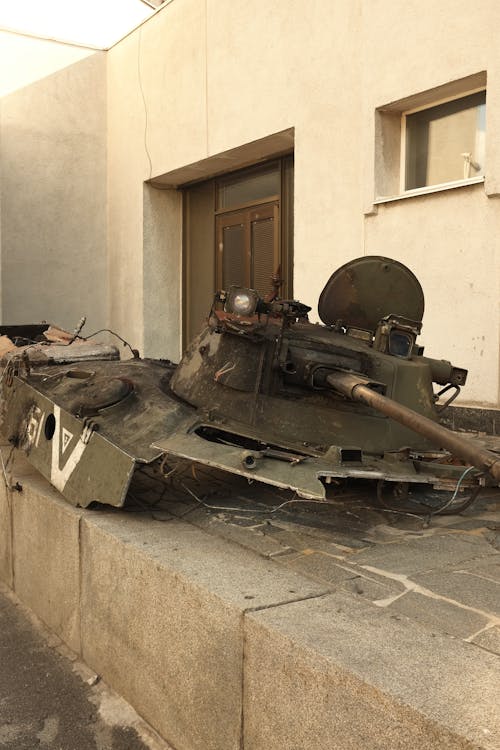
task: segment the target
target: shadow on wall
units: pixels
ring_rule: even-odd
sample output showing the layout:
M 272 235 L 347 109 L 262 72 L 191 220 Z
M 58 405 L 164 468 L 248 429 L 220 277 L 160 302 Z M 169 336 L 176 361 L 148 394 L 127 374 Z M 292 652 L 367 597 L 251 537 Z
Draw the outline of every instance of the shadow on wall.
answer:
M 0 98 L 10 94 L 45 78 L 94 54 L 94 51 L 88 48 L 41 39 L 31 37 L 0 30 Z
M 43 60 L 43 50 L 48 53 L 39 73 L 64 64 L 62 68 L 2 98 L 0 129 L 1 188 L 1 306 L 3 323 L 22 323 L 48 320 L 73 329 L 83 314 L 88 316 L 87 332 L 105 325 L 107 320 L 106 196 L 106 66 L 105 53 L 72 48 L 62 54 L 59 44 L 36 40 L 37 61 Z M 20 86 L 30 80 L 30 69 L 27 63 L 24 69 L 12 79 Z M 73 55 L 78 61 L 67 64 Z

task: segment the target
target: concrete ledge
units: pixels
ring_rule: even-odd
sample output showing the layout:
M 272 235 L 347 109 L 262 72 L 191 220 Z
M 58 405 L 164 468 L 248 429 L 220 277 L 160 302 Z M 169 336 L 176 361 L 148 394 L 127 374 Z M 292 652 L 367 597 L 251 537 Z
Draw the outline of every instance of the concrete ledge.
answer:
M 385 547 L 361 548 L 346 552 L 347 562 L 329 553 L 326 540 L 322 550 L 269 557 L 216 534 L 217 524 L 202 528 L 164 513 L 157 518 L 118 511 L 77 510 L 66 504 L 48 484 L 17 458 L 13 477 L 23 485 L 22 493 L 0 490 L 0 576 L 32 610 L 120 694 L 177 750 L 339 750 L 419 748 L 499 748 L 500 734 L 497 700 L 500 678 L 499 658 L 477 639 L 496 636 L 498 622 L 482 611 L 443 594 L 439 603 L 465 615 L 462 627 L 468 642 L 432 625 L 439 612 L 431 611 L 429 595 L 419 608 L 429 607 L 429 617 L 407 617 L 418 591 L 401 598 L 410 576 L 420 576 L 429 593 L 430 571 L 440 567 L 440 550 L 448 548 L 449 576 L 465 566 L 483 582 L 495 580 L 499 554 L 485 540 L 457 529 L 448 535 L 393 540 Z M 385 564 L 393 571 L 391 580 L 376 573 Z M 359 588 L 359 573 L 372 571 Z M 235 540 L 244 527 L 232 527 Z
M 12 589 L 13 586 L 13 566 L 12 547 L 11 494 L 6 488 L 3 475 L 0 479 L 1 484 L 0 495 L 0 580 Z
M 159 522 L 127 516 L 99 514 L 83 521 L 82 594 L 82 636 L 84 660 L 121 694 L 178 750 L 235 750 L 240 747 L 243 667 L 243 614 L 248 607 L 268 607 L 324 593 L 326 589 L 301 576 L 281 570 L 253 554 L 180 521 Z
M 435 750 L 436 748 L 454 750 L 482 747 L 498 748 L 499 733 L 497 709 L 499 682 L 498 657 L 461 642 L 454 642 L 451 650 L 449 639 L 437 634 L 431 640 L 425 630 L 402 618 L 395 619 L 342 592 L 318 600 L 302 602 L 249 615 L 245 622 L 245 749 L 250 750 L 298 749 L 319 750 L 358 750 L 362 748 Z
M 21 475 L 23 491 L 12 494 L 12 517 L 13 575 L 15 592 L 22 602 L 27 606 L 76 653 L 81 653 L 79 608 L 80 604 L 80 519 L 84 512 L 63 502 L 59 494 L 38 475 L 30 473 Z

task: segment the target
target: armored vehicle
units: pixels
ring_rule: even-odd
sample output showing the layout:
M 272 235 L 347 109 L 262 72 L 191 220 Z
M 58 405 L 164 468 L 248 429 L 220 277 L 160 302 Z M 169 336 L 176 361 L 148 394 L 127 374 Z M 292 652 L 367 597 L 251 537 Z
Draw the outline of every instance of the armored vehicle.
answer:
M 322 501 L 329 486 L 347 479 L 373 480 L 380 501 L 395 503 L 431 498 L 434 510 L 461 510 L 474 500 L 481 486 L 500 484 L 500 451 L 448 430 L 439 423 L 440 416 L 466 383 L 467 372 L 445 360 L 427 358 L 417 340 L 422 324 L 425 299 L 418 279 L 403 264 L 382 256 L 368 256 L 348 262 L 332 275 L 320 295 L 318 310 L 322 324 L 308 322 L 309 307 L 298 301 L 278 299 L 277 290 L 264 301 L 254 290 L 235 286 L 216 294 L 205 328 L 191 344 L 179 364 L 141 359 L 135 351 L 130 359 L 120 360 L 117 347 L 93 343 L 78 331 L 71 335 L 40 327 L 3 329 L 15 345 L 4 356 L 1 417 L 3 434 L 12 445 L 25 452 L 32 464 L 72 503 L 85 506 L 94 501 L 121 506 L 135 470 L 152 466 L 160 476 L 168 476 L 176 459 L 294 491 L 300 498 Z

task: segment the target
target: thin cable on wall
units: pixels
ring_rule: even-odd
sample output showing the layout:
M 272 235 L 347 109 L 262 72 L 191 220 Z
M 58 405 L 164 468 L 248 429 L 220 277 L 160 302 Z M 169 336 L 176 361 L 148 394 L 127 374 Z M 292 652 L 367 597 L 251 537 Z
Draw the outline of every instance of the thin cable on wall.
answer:
M 147 142 L 148 120 L 148 116 L 147 105 L 142 82 L 141 67 L 141 52 L 142 30 L 142 25 L 139 30 L 137 66 L 139 86 L 143 102 L 145 116 L 144 135 L 144 145 L 149 164 L 149 180 L 152 176 L 152 161 Z

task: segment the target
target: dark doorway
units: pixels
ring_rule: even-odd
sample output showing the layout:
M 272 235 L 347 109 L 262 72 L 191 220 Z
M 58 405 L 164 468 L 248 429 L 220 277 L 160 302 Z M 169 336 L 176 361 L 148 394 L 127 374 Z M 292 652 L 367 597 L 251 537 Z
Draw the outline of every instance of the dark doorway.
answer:
M 292 297 L 293 245 L 293 154 L 256 166 L 235 172 L 184 188 L 183 327 L 183 342 L 185 347 L 201 328 L 209 310 L 215 291 L 225 289 L 234 284 L 255 288 L 263 297 L 272 290 L 272 277 L 278 274 L 282 281 L 280 297 Z

